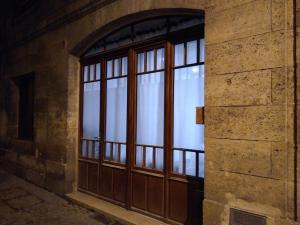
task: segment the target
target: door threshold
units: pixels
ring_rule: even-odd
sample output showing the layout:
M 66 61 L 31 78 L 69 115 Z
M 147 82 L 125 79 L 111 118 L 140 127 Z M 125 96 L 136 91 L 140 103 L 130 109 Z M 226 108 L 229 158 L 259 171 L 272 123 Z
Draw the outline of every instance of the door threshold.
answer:
M 137 212 L 132 211 L 106 201 L 84 193 L 80 192 L 77 191 L 66 195 L 67 198 L 73 202 L 82 206 L 88 208 L 95 210 L 95 211 L 103 214 L 113 218 L 114 219 L 124 224 L 129 225 L 168 225 L 168 224 L 150 217 L 141 214 Z

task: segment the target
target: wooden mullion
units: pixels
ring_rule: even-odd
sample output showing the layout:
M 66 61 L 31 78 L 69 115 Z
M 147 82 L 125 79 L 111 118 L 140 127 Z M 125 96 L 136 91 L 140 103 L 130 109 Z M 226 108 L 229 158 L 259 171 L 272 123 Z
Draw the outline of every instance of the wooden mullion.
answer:
M 201 62 L 200 61 L 200 41 L 201 40 L 197 39 L 197 63 Z
M 86 141 L 86 147 L 85 145 L 86 152 L 85 150 L 86 154 L 86 155 L 83 157 L 88 158 L 88 153 L 89 141 Z
M 105 79 L 107 75 L 107 67 L 106 69 L 107 64 L 106 60 L 102 60 L 101 63 L 101 79 L 100 83 L 101 87 L 100 104 L 100 143 L 99 141 L 100 149 L 99 155 L 100 161 L 100 165 L 99 167 L 101 171 L 101 165 L 103 162 L 105 155 L 106 148 L 105 143 L 105 127 L 106 121 L 105 123 L 106 113 L 106 81 Z
M 152 151 L 153 156 L 153 164 L 152 168 L 155 169 L 156 167 L 156 147 L 151 148 L 154 150 L 152 150 L 153 152 Z
M 91 156 L 94 160 L 95 156 L 95 141 L 91 141 L 92 143 L 92 152 Z
M 194 154 L 196 154 L 196 168 L 195 166 L 196 170 L 196 174 L 195 172 L 197 178 L 198 176 L 199 178 L 199 154 L 201 153 L 198 152 Z
M 155 47 L 153 51 L 154 51 L 154 70 L 152 71 L 156 71 L 157 69 L 157 50 Z
M 126 208 L 129 209 L 132 205 L 132 172 L 131 174 L 132 169 L 135 165 L 135 157 L 136 149 L 135 144 L 136 132 L 135 134 L 136 128 L 136 109 L 135 111 L 136 105 L 136 69 L 137 65 L 136 61 L 136 53 L 133 49 L 129 49 L 127 61 L 128 68 L 127 73 L 128 77 L 128 81 L 127 110 L 127 139 L 126 154 L 127 170 L 126 203 Z
M 147 52 L 146 51 L 142 52 L 144 53 L 144 72 L 147 72 Z
M 173 108 L 172 100 L 173 98 L 172 93 L 172 78 L 173 70 L 172 72 L 173 62 L 173 49 L 171 44 L 169 41 L 164 44 L 165 66 L 164 64 L 165 71 L 165 75 L 164 73 L 165 78 L 164 103 L 165 108 L 164 109 L 164 145 L 163 149 L 164 157 L 164 210 L 164 217 L 167 218 L 169 217 L 169 191 L 168 193 L 169 185 L 169 177 L 172 170 L 172 142 L 172 106 Z
M 182 152 L 183 156 L 183 160 L 182 164 L 183 168 L 182 171 L 183 169 L 183 175 L 186 175 L 186 151 L 183 150 Z
M 118 162 L 121 162 L 121 145 L 122 144 L 118 143 Z
M 143 162 L 142 167 L 146 167 L 146 146 L 144 146 L 142 147 L 143 153 Z

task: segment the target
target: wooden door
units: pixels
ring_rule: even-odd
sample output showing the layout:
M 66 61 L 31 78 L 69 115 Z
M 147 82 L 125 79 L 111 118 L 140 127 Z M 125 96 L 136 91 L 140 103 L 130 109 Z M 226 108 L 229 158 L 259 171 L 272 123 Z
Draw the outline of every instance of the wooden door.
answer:
M 79 178 L 78 189 L 133 210 L 146 214 L 170 223 L 197 225 L 202 224 L 202 202 L 204 198 L 204 124 L 196 124 L 196 107 L 204 107 L 204 41 L 199 34 L 185 35 L 181 32 L 178 36 L 165 37 L 113 51 L 106 52 L 85 62 L 82 67 L 81 90 L 81 137 L 79 159 Z

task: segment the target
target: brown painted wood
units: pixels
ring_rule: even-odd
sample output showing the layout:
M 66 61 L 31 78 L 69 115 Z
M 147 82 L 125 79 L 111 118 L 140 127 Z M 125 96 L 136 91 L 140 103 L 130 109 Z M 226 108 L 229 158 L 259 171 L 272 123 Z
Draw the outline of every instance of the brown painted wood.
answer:
M 100 194 L 105 196 L 108 197 L 113 198 L 113 168 L 108 167 L 104 166 L 102 166 L 101 171 L 101 176 L 102 182 L 100 184 Z
M 80 188 L 87 189 L 87 163 L 79 161 L 78 166 L 79 164 L 78 176 L 79 180 L 78 181 L 78 185 Z
M 153 213 L 163 216 L 164 214 L 164 179 L 151 176 L 148 176 L 147 196 L 148 200 L 147 210 Z
M 95 163 L 87 163 L 88 169 L 88 188 L 87 186 L 88 191 L 95 193 L 98 193 L 98 163 L 94 164 Z
M 147 209 L 147 194 L 146 190 L 147 180 L 147 175 L 140 174 L 136 173 L 133 173 L 132 176 L 132 205 L 135 207 L 145 210 Z
M 96 63 L 101 62 L 101 97 L 100 124 L 99 128 L 100 132 L 100 160 L 84 158 L 79 161 L 79 188 L 87 191 L 90 193 L 97 193 L 97 185 L 99 196 L 113 202 L 125 203 L 127 209 L 134 207 L 146 213 L 148 212 L 151 216 L 155 215 L 181 223 L 192 224 L 198 224 L 200 216 L 200 212 L 199 207 L 202 207 L 203 191 L 203 186 L 199 185 L 199 179 L 190 179 L 182 174 L 172 174 L 173 128 L 173 105 L 174 67 L 173 62 L 174 52 L 173 47 L 174 43 L 185 43 L 187 41 L 199 39 L 198 34 L 203 32 L 195 30 L 189 32 L 180 32 L 175 35 L 169 35 L 122 48 L 82 60 L 83 64 L 81 69 L 80 110 L 80 137 L 82 137 L 82 100 L 83 78 L 83 65 L 95 64 L 94 71 L 94 76 L 96 76 Z M 155 170 L 155 162 L 153 163 L 154 168 L 141 168 L 135 167 L 136 111 L 136 80 L 138 75 L 136 70 L 137 52 L 144 52 L 144 64 L 145 70 L 143 74 L 147 74 L 147 51 L 154 50 L 155 62 L 154 72 L 157 69 L 156 48 L 165 48 L 165 69 L 159 71 L 165 71 L 165 84 L 164 133 L 164 146 L 146 146 L 153 148 L 153 160 L 156 160 L 155 152 L 156 148 L 164 148 L 164 171 L 159 171 Z M 121 57 L 128 56 L 128 82 L 127 111 L 127 140 L 126 165 L 111 161 L 104 161 L 105 137 L 106 103 L 106 64 L 107 60 L 119 58 L 119 76 L 122 69 Z M 201 65 L 205 63 L 199 63 L 199 49 L 197 51 L 197 63 L 188 66 Z M 120 146 L 118 143 L 118 160 L 120 157 Z M 199 162 L 199 156 L 196 152 L 196 162 Z M 186 44 L 185 45 L 185 65 L 186 63 Z M 182 149 L 184 155 L 186 151 L 195 151 Z M 93 164 L 96 162 L 100 163 L 98 167 Z M 199 48 L 199 40 L 197 41 L 197 47 Z M 88 76 L 90 81 L 90 67 Z M 79 149 L 81 149 L 81 142 L 79 142 Z M 145 153 L 143 163 L 145 167 Z M 196 174 L 198 175 L 198 164 Z
M 171 169 L 172 168 L 171 164 L 172 138 L 172 127 L 173 115 L 172 111 L 173 105 L 173 70 L 171 69 L 173 65 L 173 49 L 171 44 L 168 40 L 165 44 L 165 98 L 164 131 L 165 134 L 164 139 L 165 148 L 164 151 L 164 177 L 165 175 L 164 182 L 164 188 L 165 186 L 164 194 L 165 198 L 164 199 L 164 206 L 165 204 L 164 213 L 164 217 L 168 219 L 169 199 L 169 184 L 168 180 Z
M 178 222 L 183 223 L 187 220 L 188 192 L 188 188 L 186 183 L 183 183 L 178 181 L 170 180 L 169 185 L 169 218 Z
M 126 201 L 127 182 L 127 171 L 124 170 L 114 169 L 114 199 L 118 201 L 123 202 L 125 203 Z

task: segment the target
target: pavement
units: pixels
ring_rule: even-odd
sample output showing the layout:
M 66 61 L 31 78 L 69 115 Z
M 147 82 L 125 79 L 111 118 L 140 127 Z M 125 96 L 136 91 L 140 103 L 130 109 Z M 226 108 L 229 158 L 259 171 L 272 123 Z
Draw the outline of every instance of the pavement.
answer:
M 0 225 L 123 225 L 123 224 L 107 216 L 72 203 L 64 198 L 32 184 L 26 181 L 8 173 L 0 169 Z

